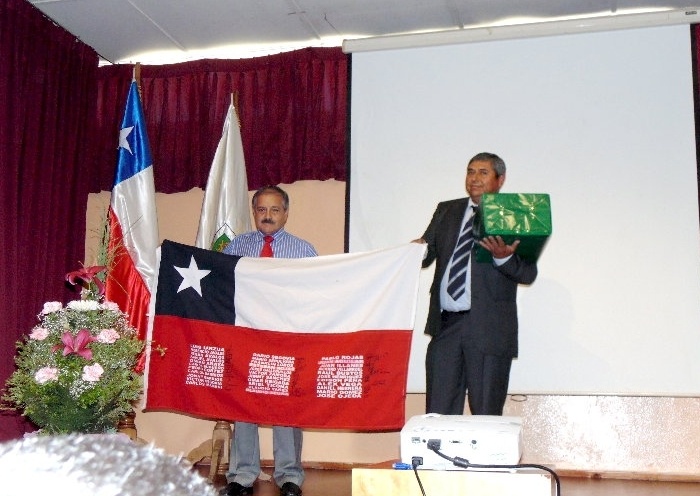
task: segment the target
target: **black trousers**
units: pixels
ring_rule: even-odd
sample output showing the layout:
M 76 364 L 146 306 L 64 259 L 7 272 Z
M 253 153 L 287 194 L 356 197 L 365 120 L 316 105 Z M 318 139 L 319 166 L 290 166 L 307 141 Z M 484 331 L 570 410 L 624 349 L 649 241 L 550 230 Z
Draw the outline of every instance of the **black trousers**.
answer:
M 455 313 L 442 312 L 441 333 L 432 337 L 427 349 L 426 358 L 426 413 L 436 413 L 446 415 L 464 415 L 465 395 L 468 399 L 470 413 L 474 415 L 502 415 L 507 394 L 512 358 L 486 354 L 481 351 L 470 335 L 470 312 Z

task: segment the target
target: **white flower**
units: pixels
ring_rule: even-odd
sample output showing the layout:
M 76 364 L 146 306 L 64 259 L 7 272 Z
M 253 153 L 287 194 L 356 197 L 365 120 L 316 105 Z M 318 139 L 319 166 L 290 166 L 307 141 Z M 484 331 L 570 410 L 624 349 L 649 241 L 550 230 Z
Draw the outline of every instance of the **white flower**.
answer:
M 29 336 L 29 338 L 35 340 L 42 341 L 47 338 L 49 334 L 49 330 L 45 328 L 41 327 L 35 327 L 32 331 Z
M 99 310 L 99 303 L 94 300 L 73 300 L 68 303 L 68 308 L 79 311 Z
M 53 367 L 43 367 L 36 372 L 34 377 L 37 383 L 42 384 L 50 381 L 54 381 L 58 379 L 58 369 Z
M 82 380 L 89 382 L 98 382 L 104 371 L 103 367 L 97 363 L 93 364 L 95 365 L 89 366 L 84 366 L 83 369 Z
M 41 314 L 44 315 L 62 310 L 62 306 L 61 302 L 53 301 L 52 302 L 48 302 L 44 303 L 43 310 L 42 308 Z
M 119 305 L 117 303 L 110 301 L 103 301 L 105 302 L 101 305 L 103 309 L 117 312 L 120 311 Z
M 114 343 L 120 336 L 118 332 L 114 329 L 110 328 L 111 329 L 104 329 L 100 331 L 96 338 L 98 342 L 110 344 Z

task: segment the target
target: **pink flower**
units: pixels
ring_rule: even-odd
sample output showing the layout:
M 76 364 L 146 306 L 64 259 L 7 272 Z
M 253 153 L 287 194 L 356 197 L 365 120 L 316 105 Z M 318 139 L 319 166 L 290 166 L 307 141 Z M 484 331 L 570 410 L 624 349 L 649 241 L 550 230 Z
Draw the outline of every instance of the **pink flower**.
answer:
M 105 266 L 92 266 L 90 267 L 84 267 L 76 271 L 71 272 L 66 275 L 66 280 L 72 285 L 79 285 L 88 289 L 90 284 L 95 284 L 99 295 L 103 295 L 105 291 L 104 283 L 96 276 L 107 269 Z
M 82 380 L 89 382 L 98 382 L 104 372 L 104 370 L 100 364 L 96 363 L 94 365 L 88 366 L 84 366 L 83 369 Z
M 32 331 L 29 336 L 29 338 L 33 340 L 42 341 L 47 338 L 49 334 L 49 330 L 45 328 L 41 327 L 37 327 L 32 330 Z
M 87 329 L 82 329 L 74 336 L 69 332 L 64 332 L 61 338 L 64 345 L 63 356 L 66 356 L 70 354 L 76 354 L 88 360 L 92 360 L 92 350 L 86 347 L 92 342 L 96 340 Z M 54 352 L 61 348 L 61 345 L 55 345 L 52 350 Z
M 58 379 L 58 369 L 53 367 L 43 367 L 36 372 L 34 377 L 37 383 L 42 384 L 50 381 L 54 381 Z
M 44 303 L 43 308 L 41 314 L 44 315 L 55 312 L 60 311 L 62 308 L 62 303 L 60 302 L 54 301 L 52 302 L 48 302 Z
M 97 342 L 111 344 L 120 338 L 119 333 L 115 329 L 110 328 L 110 329 L 102 329 L 96 338 Z

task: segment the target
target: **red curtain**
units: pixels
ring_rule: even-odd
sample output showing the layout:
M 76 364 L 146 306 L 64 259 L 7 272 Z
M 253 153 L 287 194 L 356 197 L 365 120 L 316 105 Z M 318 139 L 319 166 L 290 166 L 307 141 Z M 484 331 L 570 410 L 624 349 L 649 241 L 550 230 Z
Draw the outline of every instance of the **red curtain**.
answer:
M 63 279 L 67 272 L 78 267 L 84 251 L 85 235 L 85 208 L 92 166 L 89 145 L 94 139 L 85 123 L 92 120 L 95 110 L 98 54 L 53 23 L 25 0 L 3 0 L 0 4 L 0 171 L 0 322 L 0 378 L 2 385 L 14 369 L 15 342 L 38 322 L 36 317 L 45 301 L 68 299 Z M 30 427 L 21 417 L 3 411 L 0 417 L 0 440 L 16 437 Z
M 84 256 L 85 210 L 88 193 L 111 189 L 116 165 L 118 132 L 133 71 L 132 65 L 98 67 L 98 54 L 51 21 L 25 0 L 3 0 L 0 4 L 0 142 L 0 284 L 3 290 L 0 299 L 0 387 L 14 369 L 15 342 L 32 329 L 44 302 L 74 299 L 63 283 L 64 274 L 78 267 Z M 231 94 L 236 92 L 250 187 L 312 179 L 346 179 L 346 141 L 348 57 L 338 48 L 311 49 L 240 61 L 209 60 L 162 66 L 142 66 L 140 79 L 154 162 L 156 189 L 162 193 L 204 188 Z M 17 437 L 32 427 L 12 412 L 0 412 L 0 440 Z
M 186 191 L 194 187 L 204 188 L 231 95 L 236 94 L 249 186 L 252 190 L 267 184 L 292 183 L 299 180 L 346 180 L 347 161 L 346 142 L 348 57 L 338 48 L 308 48 L 276 55 L 242 60 L 205 60 L 160 66 L 146 65 L 140 68 L 142 98 L 153 157 L 156 191 L 168 193 Z M 94 192 L 111 189 L 115 157 L 115 141 L 127 90 L 133 74 L 133 65 L 100 67 L 98 85 L 97 143 L 98 163 L 91 187 Z

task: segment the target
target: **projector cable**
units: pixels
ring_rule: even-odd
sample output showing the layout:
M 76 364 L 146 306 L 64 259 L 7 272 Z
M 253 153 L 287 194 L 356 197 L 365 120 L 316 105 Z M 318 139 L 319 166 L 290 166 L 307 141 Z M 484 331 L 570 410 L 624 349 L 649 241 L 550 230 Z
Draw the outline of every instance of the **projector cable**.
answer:
M 555 496 L 561 496 L 560 480 L 555 471 L 543 465 L 533 464 L 499 465 L 486 465 L 472 464 L 466 459 L 459 457 L 450 457 L 440 452 L 439 441 L 434 443 L 431 439 L 427 444 L 427 448 L 446 460 L 450 461 L 457 467 L 468 469 L 492 469 L 509 470 L 534 469 L 544 471 L 551 475 L 556 489 Z M 415 459 L 414 461 L 414 470 L 416 470 Z M 416 471 L 416 478 L 418 476 Z
M 423 461 L 422 457 L 413 456 L 412 461 L 412 467 L 422 495 L 426 496 L 426 494 L 419 476 L 417 468 L 418 466 L 422 465 Z

